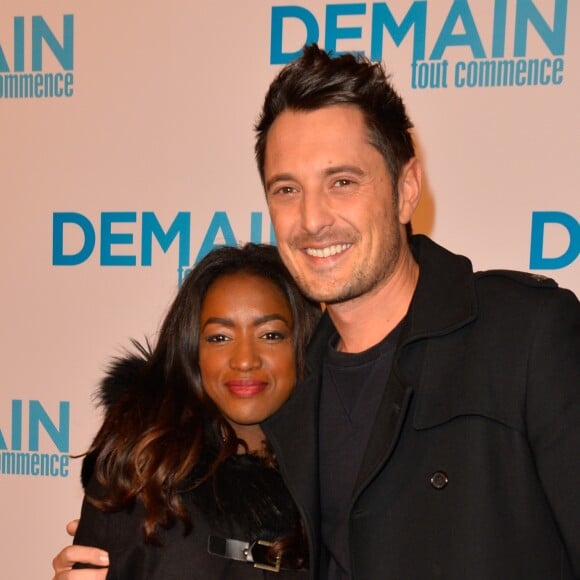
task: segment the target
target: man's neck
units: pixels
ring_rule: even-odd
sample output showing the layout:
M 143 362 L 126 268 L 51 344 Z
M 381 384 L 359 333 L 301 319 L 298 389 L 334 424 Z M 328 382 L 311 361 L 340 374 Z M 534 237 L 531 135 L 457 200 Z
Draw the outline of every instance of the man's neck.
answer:
M 401 256 L 394 271 L 382 285 L 359 297 L 343 303 L 328 305 L 328 313 L 340 337 L 338 349 L 344 352 L 358 353 L 366 350 L 379 342 L 396 327 L 406 315 L 416 287 L 419 274 L 419 266 L 414 260 L 408 246 Z

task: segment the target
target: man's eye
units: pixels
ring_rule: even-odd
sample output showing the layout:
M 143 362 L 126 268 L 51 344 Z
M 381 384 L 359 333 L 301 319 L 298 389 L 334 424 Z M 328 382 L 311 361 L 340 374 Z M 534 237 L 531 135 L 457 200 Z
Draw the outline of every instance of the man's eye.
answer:
M 286 194 L 290 194 L 295 192 L 297 190 L 293 187 L 289 186 L 282 186 L 275 191 L 275 193 Z
M 340 187 L 344 187 L 352 184 L 352 181 L 348 179 L 344 178 L 338 180 L 336 180 L 334 184 L 335 186 Z

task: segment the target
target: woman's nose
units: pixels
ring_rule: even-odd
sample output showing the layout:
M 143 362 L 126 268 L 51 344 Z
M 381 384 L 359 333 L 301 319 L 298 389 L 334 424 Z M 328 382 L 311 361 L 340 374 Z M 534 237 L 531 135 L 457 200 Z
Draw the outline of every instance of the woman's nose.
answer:
M 230 361 L 230 367 L 234 369 L 246 371 L 261 367 L 261 358 L 254 341 L 249 339 L 242 339 L 237 341 L 232 353 Z

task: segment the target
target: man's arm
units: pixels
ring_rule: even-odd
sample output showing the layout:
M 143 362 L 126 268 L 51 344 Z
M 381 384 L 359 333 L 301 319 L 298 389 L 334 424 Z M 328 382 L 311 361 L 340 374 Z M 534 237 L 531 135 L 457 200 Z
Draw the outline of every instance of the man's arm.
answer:
M 105 580 L 107 573 L 107 568 L 109 561 L 107 552 L 96 548 L 77 545 L 69 545 L 61 550 L 55 557 L 52 562 L 54 573 L 53 580 Z M 77 529 L 79 520 L 73 520 L 67 524 L 66 528 L 69 535 L 73 536 Z M 97 569 L 73 570 L 73 565 L 78 563 L 86 564 L 100 567 Z
M 580 481 L 580 304 L 571 292 L 557 291 L 545 302 L 537 317 L 528 365 L 526 410 L 528 435 L 535 457 L 537 470 L 568 553 L 575 576 L 580 578 L 580 497 L 579 491 Z

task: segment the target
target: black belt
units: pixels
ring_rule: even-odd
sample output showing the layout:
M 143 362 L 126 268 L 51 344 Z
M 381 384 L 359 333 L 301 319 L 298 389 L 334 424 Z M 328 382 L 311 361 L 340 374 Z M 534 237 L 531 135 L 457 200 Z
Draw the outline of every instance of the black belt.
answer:
M 272 542 L 261 540 L 250 542 L 214 536 L 208 536 L 208 553 L 230 559 L 252 563 L 254 568 L 275 572 L 279 572 L 280 568 L 280 556 L 276 557 L 275 564 L 270 564 L 267 559 L 268 553 L 268 547 L 273 546 Z

